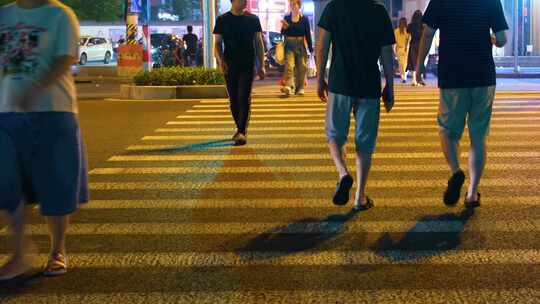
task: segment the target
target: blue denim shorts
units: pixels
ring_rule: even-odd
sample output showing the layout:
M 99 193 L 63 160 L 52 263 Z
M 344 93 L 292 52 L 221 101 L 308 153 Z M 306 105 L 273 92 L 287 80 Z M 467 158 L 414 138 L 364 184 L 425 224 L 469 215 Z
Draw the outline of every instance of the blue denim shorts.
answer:
M 76 114 L 64 112 L 40 112 L 38 113 L 0 113 L 0 208 L 12 212 L 16 210 L 21 203 L 39 203 L 41 213 L 46 216 L 62 216 L 72 213 L 78 209 L 80 203 L 88 203 L 88 184 L 87 165 L 83 143 Z
M 329 93 L 328 102 L 327 101 L 325 128 L 328 141 L 335 141 L 338 145 L 343 145 L 347 143 L 350 125 L 351 116 L 351 112 L 355 114 L 355 140 L 356 152 L 372 154 L 375 150 L 378 133 L 380 116 L 380 99 L 364 99 L 351 97 L 333 93 Z

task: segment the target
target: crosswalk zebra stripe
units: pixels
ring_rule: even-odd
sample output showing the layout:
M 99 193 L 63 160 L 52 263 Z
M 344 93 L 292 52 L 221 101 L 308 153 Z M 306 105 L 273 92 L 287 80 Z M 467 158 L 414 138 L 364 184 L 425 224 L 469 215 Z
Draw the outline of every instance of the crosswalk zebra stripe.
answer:
M 282 222 L 261 223 L 257 222 L 241 223 L 220 222 L 206 223 L 95 223 L 90 224 L 84 223 L 72 223 L 69 228 L 71 235 L 193 235 L 211 234 L 213 235 L 278 233 L 283 234 L 309 234 L 332 233 L 348 234 L 365 233 L 451 233 L 472 232 L 522 232 L 533 233 L 540 232 L 540 220 L 513 220 L 481 222 L 477 221 L 466 223 L 460 220 L 453 220 L 442 221 L 434 220 L 421 222 L 415 221 L 353 221 L 345 223 L 336 221 L 320 221 L 296 223 Z M 27 224 L 26 229 L 31 235 L 48 235 L 46 224 Z M 8 235 L 7 229 L 0 230 L 0 235 Z
M 540 250 L 486 250 L 446 251 L 441 255 L 441 251 L 433 250 L 405 251 L 393 250 L 379 252 L 365 251 L 334 251 L 302 252 L 291 255 L 285 252 L 260 251 L 196 253 L 192 252 L 168 252 L 164 253 L 158 252 L 152 254 L 140 253 L 131 253 L 128 258 L 124 253 L 102 253 L 98 255 L 79 253 L 70 254 L 70 260 L 80 268 L 106 268 L 111 267 L 118 268 L 141 267 L 221 267 L 225 266 L 234 267 L 261 266 L 329 266 L 362 265 L 480 265 L 507 264 L 517 264 L 536 265 L 540 264 Z M 0 256 L 0 260 L 5 260 L 6 256 Z M 47 258 L 45 254 L 40 258 Z
M 313 148 L 328 150 L 328 145 L 325 143 L 308 143 L 300 143 L 296 144 L 286 143 L 272 144 L 252 143 L 248 144 L 250 148 L 256 150 L 276 150 L 299 149 L 309 149 Z M 416 147 L 433 148 L 435 147 L 440 149 L 441 145 L 438 141 L 428 142 L 386 142 L 382 141 L 376 144 L 378 148 L 412 148 Z M 165 145 L 155 144 L 145 144 L 143 145 L 133 145 L 128 147 L 127 150 L 132 151 L 176 150 L 180 149 L 189 150 L 190 148 L 197 149 L 197 145 L 193 147 L 179 144 L 180 145 L 163 144 Z M 506 141 L 488 140 L 488 147 L 533 147 L 540 146 L 540 142 L 522 141 Z M 228 146 L 226 147 L 211 147 L 212 151 L 230 151 L 232 147 Z M 469 147 L 469 142 L 464 141 L 461 146 L 464 147 Z M 203 147 L 208 145 L 201 145 Z M 208 146 L 212 146 L 210 143 Z
M 144 167 L 128 168 L 124 167 L 112 168 L 97 168 L 90 171 L 89 174 L 96 175 L 119 175 L 123 174 L 127 175 L 140 174 L 215 174 L 236 174 L 259 173 L 335 173 L 337 169 L 333 166 L 298 166 L 294 167 L 290 166 L 252 167 L 182 167 L 177 167 L 169 166 L 167 167 Z M 375 172 L 444 172 L 448 171 L 448 166 L 444 165 L 374 165 L 370 171 Z M 540 164 L 495 164 L 491 163 L 486 166 L 486 171 L 531 171 L 540 170 Z M 357 171 L 353 167 L 352 172 Z
M 227 117 L 230 119 L 223 120 L 211 119 L 213 120 L 185 121 L 170 121 L 165 124 L 170 125 L 222 125 L 233 126 L 232 117 Z M 284 120 L 251 120 L 249 125 L 260 124 L 291 124 L 295 123 L 308 124 L 315 123 L 320 124 L 324 124 L 325 120 L 323 119 L 309 119 L 303 120 L 288 119 Z M 432 123 L 436 122 L 436 114 L 431 118 L 391 118 L 387 116 L 381 117 L 381 124 L 397 122 L 428 122 Z M 492 118 L 492 122 L 494 123 L 506 121 L 540 121 L 540 117 L 504 117 L 496 116 Z M 351 123 L 355 120 L 352 118 Z
M 308 131 L 313 130 L 321 132 L 325 130 L 324 126 L 307 126 L 285 127 L 281 126 L 277 127 L 253 127 L 249 128 L 249 132 L 268 131 Z M 223 133 L 227 131 L 222 128 L 186 128 L 159 128 L 154 131 L 160 133 L 203 132 L 212 132 L 219 131 Z M 437 130 L 438 126 L 434 124 L 429 125 L 383 125 L 379 127 L 379 130 L 405 130 L 409 129 L 414 130 L 420 129 L 423 130 Z M 511 124 L 499 125 L 493 124 L 490 129 L 530 129 L 536 125 L 529 124 Z M 536 126 L 540 127 L 540 123 Z
M 296 114 L 255 114 L 251 115 L 251 119 L 260 118 L 280 118 L 291 117 L 295 118 L 304 117 L 308 118 L 319 117 L 325 117 L 325 113 L 321 114 L 316 113 L 310 114 L 294 113 Z M 176 117 L 179 119 L 194 119 L 209 118 L 213 119 L 218 118 L 230 118 L 231 114 L 225 115 L 217 114 L 215 115 L 180 115 Z M 437 114 L 434 110 L 433 112 L 426 112 L 404 113 L 395 113 L 383 114 L 383 117 L 388 116 L 433 116 Z M 539 114 L 540 111 L 515 111 L 511 112 L 503 111 L 493 112 L 493 116 L 506 115 L 514 115 L 535 114 Z
M 282 107 L 286 108 L 291 107 L 325 107 L 325 103 L 319 102 L 314 103 L 312 102 L 299 102 L 301 103 L 288 102 L 286 103 L 281 100 L 275 103 L 264 103 L 260 104 L 256 102 L 256 101 L 252 103 L 252 108 L 267 108 Z M 517 107 L 521 106 L 526 107 L 530 104 L 534 105 L 540 103 L 538 100 L 495 100 L 494 105 L 504 105 L 506 104 Z M 192 107 L 195 109 L 205 109 L 218 108 L 229 109 L 228 104 L 197 104 Z M 438 105 L 439 101 L 427 102 L 419 102 L 412 101 L 400 104 L 395 106 L 399 107 L 403 107 L 421 105 Z M 410 108 L 416 108 L 415 106 Z
M 326 160 L 331 158 L 327 153 L 295 153 L 293 154 L 255 154 L 233 155 L 229 154 L 217 155 L 135 155 L 115 156 L 111 157 L 108 161 L 118 162 L 121 161 L 181 161 L 231 161 L 258 160 L 264 161 L 265 160 Z M 435 153 L 431 152 L 410 152 L 408 153 L 377 153 L 373 155 L 374 159 L 402 159 L 441 158 L 442 152 Z M 540 152 L 488 152 L 488 157 L 493 158 L 531 158 L 540 157 Z M 469 153 L 463 152 L 461 157 L 467 157 Z
M 334 189 L 336 186 L 335 178 L 331 180 L 314 180 L 304 181 L 292 180 L 270 181 L 223 181 L 201 182 L 93 182 L 88 185 L 91 190 L 191 190 L 195 189 L 216 190 L 239 189 L 245 190 L 256 189 L 325 189 Z M 392 180 L 377 180 L 371 179 L 369 185 L 369 189 L 392 188 L 398 188 L 425 189 L 437 187 L 445 184 L 448 180 L 438 179 Z M 482 186 L 487 187 L 510 187 L 522 188 L 537 187 L 540 183 L 540 179 L 532 178 L 514 178 L 510 179 L 493 179 L 487 178 L 482 180 Z
M 276 108 L 263 108 L 253 107 L 251 110 L 252 113 L 277 112 L 325 112 L 327 108 L 323 107 L 315 107 L 293 108 L 284 107 Z M 438 108 L 437 106 L 429 107 L 403 107 L 395 106 L 392 110 L 394 114 L 397 111 L 406 111 L 429 110 L 434 110 L 433 113 L 437 113 Z M 186 110 L 186 113 L 230 113 L 230 111 L 227 107 L 222 109 L 198 109 Z M 525 108 L 525 109 L 540 108 L 540 105 L 520 105 L 512 106 L 501 105 L 492 107 L 495 109 L 510 109 L 519 110 Z
M 324 208 L 341 210 L 341 207 L 337 207 L 330 202 L 330 198 L 326 199 L 316 199 L 294 198 L 284 199 L 262 198 L 237 198 L 233 199 L 223 198 L 217 199 L 159 199 L 137 200 L 120 200 L 116 199 L 108 200 L 94 200 L 87 204 L 82 205 L 82 210 L 89 209 L 109 210 L 112 209 L 150 209 L 154 210 L 159 209 L 262 209 L 293 208 Z M 483 204 L 482 209 L 486 210 L 492 207 L 511 206 L 540 206 L 540 196 L 536 195 L 511 195 L 504 197 L 499 195 L 495 196 L 486 195 L 482 196 Z M 398 208 L 405 207 L 413 208 L 416 207 L 431 207 L 442 206 L 441 197 L 412 197 L 405 199 L 402 197 L 396 197 L 392 198 L 376 198 L 377 208 L 386 207 Z
M 145 136 L 141 140 L 148 141 L 179 140 L 218 140 L 224 138 L 218 138 L 224 136 L 228 140 L 231 135 L 227 132 L 222 134 L 208 135 L 167 135 Z M 249 135 L 249 139 L 287 139 L 298 138 L 321 139 L 326 139 L 324 132 L 312 133 L 290 134 L 255 134 Z M 432 138 L 435 140 L 439 138 L 439 133 L 435 129 L 431 132 L 412 133 L 414 132 L 381 132 L 378 134 L 378 138 L 394 137 L 411 138 Z M 514 135 L 525 136 L 535 136 L 540 135 L 540 131 L 497 131 L 489 133 L 491 137 L 510 136 Z
M 270 303 L 293 304 L 334 303 L 374 303 L 385 304 L 396 303 L 396 298 L 402 303 L 414 304 L 427 303 L 468 303 L 472 304 L 491 303 L 527 303 L 534 304 L 536 299 L 540 298 L 540 289 L 521 288 L 517 289 L 450 289 L 443 287 L 445 289 L 396 289 L 358 290 L 300 290 L 228 291 L 212 292 L 208 291 L 180 292 L 173 291 L 167 292 L 149 292 L 129 293 L 125 292 L 80 294 L 25 294 L 17 295 L 16 299 L 18 303 L 46 304 L 53 303 L 61 304 L 84 303 L 92 304 L 97 303 L 210 303 L 214 304 L 221 303 Z M 8 298 L 6 304 L 12 303 Z

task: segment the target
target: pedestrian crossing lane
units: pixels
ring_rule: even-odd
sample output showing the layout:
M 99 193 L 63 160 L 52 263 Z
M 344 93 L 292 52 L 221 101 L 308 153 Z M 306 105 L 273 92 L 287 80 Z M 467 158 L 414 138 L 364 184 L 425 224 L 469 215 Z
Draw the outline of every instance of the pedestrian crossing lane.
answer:
M 81 222 L 74 218 L 71 236 L 90 239 L 95 235 L 115 239 L 126 246 L 115 250 L 86 244 L 87 248 L 73 247 L 71 263 L 82 271 L 98 269 L 131 269 L 141 276 L 136 280 L 127 275 L 109 278 L 121 286 L 119 294 L 100 294 L 90 287 L 81 289 L 103 299 L 121 298 L 143 301 L 158 291 L 163 300 L 189 303 L 195 297 L 211 303 L 270 302 L 288 297 L 298 303 L 318 298 L 321 302 L 344 300 L 354 295 L 361 299 L 382 300 L 400 296 L 412 303 L 433 298 L 464 299 L 474 287 L 478 298 L 499 301 L 534 297 L 539 294 L 539 285 L 534 284 L 534 275 L 525 271 L 540 267 L 540 215 L 535 211 L 540 204 L 540 156 L 538 148 L 540 101 L 505 98 L 495 102 L 487 167 L 483 184 L 483 207 L 470 214 L 460 206 L 449 210 L 442 206 L 441 197 L 448 175 L 438 141 L 436 119 L 437 100 L 420 92 L 421 101 L 416 100 L 412 92 L 403 101 L 397 100 L 395 113 L 382 114 L 378 145 L 368 189 L 377 206 L 368 212 L 351 215 L 347 207 L 338 208 L 330 204 L 336 180 L 335 169 L 328 154 L 324 136 L 324 107 L 313 97 L 286 99 L 255 97 L 247 147 L 234 147 L 228 142 L 233 130 L 227 103 L 221 100 L 201 102 L 126 149 L 125 153 L 111 157 L 106 166 L 91 171 L 91 187 L 94 201 L 81 211 Z M 137 290 L 136 285 L 157 277 L 155 272 L 136 272 L 148 267 L 160 270 L 180 269 L 190 275 L 179 282 L 146 285 L 147 290 Z M 515 286 L 500 280 L 487 289 L 484 278 L 512 269 L 520 273 Z M 132 215 L 113 222 L 100 222 L 99 215 L 105 212 Z M 32 234 L 45 236 L 46 226 L 36 223 L 28 226 Z M 464 138 L 462 157 L 467 157 L 468 144 Z M 349 165 L 354 173 L 354 154 L 349 154 Z M 365 282 L 364 286 L 351 286 L 350 281 Z M 155 251 L 147 246 L 160 243 Z M 138 236 L 142 242 L 128 242 Z M 82 220 L 84 214 L 95 221 Z

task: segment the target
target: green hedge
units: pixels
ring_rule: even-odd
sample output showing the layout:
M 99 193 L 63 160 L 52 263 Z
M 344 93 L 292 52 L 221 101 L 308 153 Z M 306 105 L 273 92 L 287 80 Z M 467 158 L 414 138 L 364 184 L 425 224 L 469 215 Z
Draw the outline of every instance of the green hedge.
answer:
M 165 68 L 158 68 L 151 71 L 143 71 L 139 73 L 134 77 L 134 81 L 137 86 L 172 86 L 195 85 L 221 85 L 225 84 L 225 80 L 223 74 L 217 70 L 213 69 L 197 68 L 173 67 L 169 67 Z

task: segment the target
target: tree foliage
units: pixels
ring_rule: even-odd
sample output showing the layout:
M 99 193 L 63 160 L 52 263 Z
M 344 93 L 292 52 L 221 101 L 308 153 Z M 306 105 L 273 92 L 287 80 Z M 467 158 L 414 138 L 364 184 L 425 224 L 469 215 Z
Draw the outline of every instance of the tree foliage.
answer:
M 80 20 L 102 22 L 121 21 L 124 17 L 125 0 L 59 0 L 62 2 L 72 8 Z M 166 4 L 161 4 L 152 11 L 152 19 L 156 21 L 158 11 L 164 11 L 179 17 L 179 20 L 197 20 L 200 16 L 200 0 L 169 0 L 164 3 Z M 2 5 L 14 2 L 16 0 L 0 0 L 0 5 Z
M 63 3 L 72 8 L 80 20 L 103 21 L 118 21 L 123 19 L 124 11 L 124 6 L 125 0 L 59 0 Z M 0 5 L 8 4 L 14 2 L 14 0 L 0 0 Z

